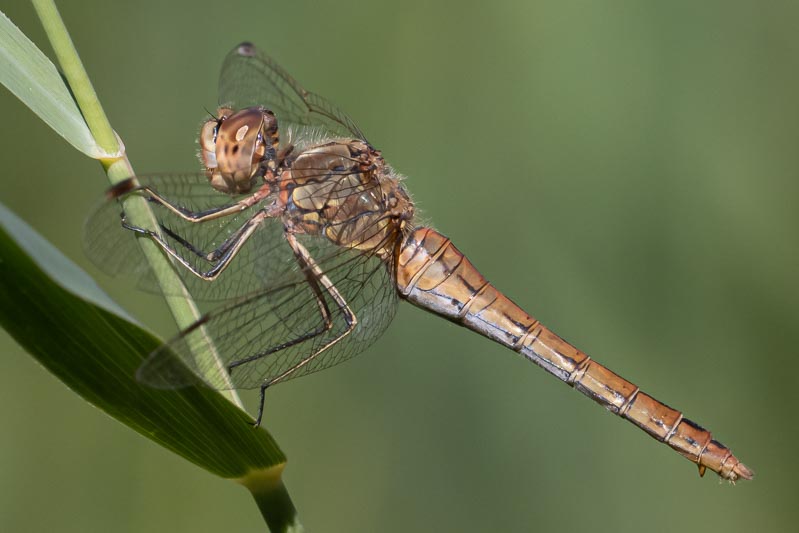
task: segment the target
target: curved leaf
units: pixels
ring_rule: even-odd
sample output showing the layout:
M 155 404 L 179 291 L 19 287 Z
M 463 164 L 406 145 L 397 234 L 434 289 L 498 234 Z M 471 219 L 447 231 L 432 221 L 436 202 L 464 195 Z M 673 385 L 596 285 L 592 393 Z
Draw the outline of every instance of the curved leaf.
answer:
M 0 82 L 4 85 L 28 107 L 62 137 L 77 149 L 90 157 L 97 159 L 109 157 L 97 144 L 55 65 L 0 11 Z
M 221 477 L 235 479 L 251 488 L 253 478 L 265 483 L 278 484 L 285 457 L 266 430 L 252 428 L 251 418 L 215 391 L 204 387 L 191 387 L 175 391 L 154 390 L 138 383 L 133 375 L 143 358 L 161 344 L 160 340 L 128 319 L 108 297 L 101 293 L 88 276 L 7 209 L 0 205 L 0 324 L 30 353 L 44 366 L 83 398 L 150 439 L 203 468 Z

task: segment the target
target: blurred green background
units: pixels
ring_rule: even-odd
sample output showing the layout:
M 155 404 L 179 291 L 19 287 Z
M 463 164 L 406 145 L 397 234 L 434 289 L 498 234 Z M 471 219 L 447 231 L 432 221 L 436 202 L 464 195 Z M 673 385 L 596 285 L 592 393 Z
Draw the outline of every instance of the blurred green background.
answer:
M 405 303 L 390 330 L 367 354 L 339 367 L 269 390 L 265 423 L 289 457 L 285 480 L 310 532 L 491 531 L 789 531 L 799 520 L 796 460 L 799 320 L 799 242 L 799 121 L 798 4 L 794 2 L 499 1 L 488 3 L 251 1 L 131 2 L 93 0 L 61 3 L 62 13 L 112 122 L 139 172 L 196 169 L 196 128 L 216 102 L 216 77 L 224 54 L 240 40 L 251 40 L 270 53 L 305 85 L 340 104 L 403 174 L 425 220 L 452 238 L 488 278 L 536 317 L 600 361 L 709 429 L 758 473 L 754 482 L 720 485 L 712 473 L 700 480 L 692 464 L 512 353 Z M 258 531 L 264 525 L 246 490 L 192 467 L 91 407 L 35 364 L 5 333 L 0 333 L 0 531 Z M 79 155 L 6 91 L 1 89 L 3 166 L 0 199 L 97 278 L 115 298 L 165 336 L 175 329 L 158 298 L 135 292 L 127 283 L 101 276 L 82 255 L 80 239 L 83 216 L 108 184 L 98 164 Z M 29 4 L 15 1 L 1 9 L 49 54 L 49 47 Z

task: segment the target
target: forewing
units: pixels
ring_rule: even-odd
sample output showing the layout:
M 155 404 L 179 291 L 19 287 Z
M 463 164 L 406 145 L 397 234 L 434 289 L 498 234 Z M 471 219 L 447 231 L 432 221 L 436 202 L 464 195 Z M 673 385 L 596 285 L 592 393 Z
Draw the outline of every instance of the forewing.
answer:
M 290 125 L 321 130 L 317 132 L 330 137 L 367 139 L 355 123 L 345 114 L 324 98 L 306 90 L 272 59 L 258 50 L 253 44 L 245 42 L 235 47 L 227 56 L 223 64 L 219 82 L 220 104 L 237 109 L 259 105 L 274 112 L 283 131 Z
M 294 268 L 293 255 L 286 247 L 281 222 L 268 219 L 258 228 L 225 269 L 214 281 L 202 280 L 180 264 L 176 269 L 194 298 L 205 301 L 222 301 L 251 293 L 283 276 L 283 270 Z M 123 205 L 120 200 L 102 200 L 85 223 L 84 231 L 84 249 L 89 258 L 102 270 L 110 275 L 131 276 L 140 288 L 149 292 L 162 293 L 136 239 L 145 238 L 122 226 Z M 197 252 L 211 252 L 232 236 L 264 204 L 258 204 L 238 213 L 217 219 L 198 223 L 188 222 L 158 203 L 149 202 L 162 234 L 169 245 L 176 253 L 199 271 L 208 271 L 214 264 Z M 201 211 L 232 203 L 239 199 L 213 190 L 203 173 L 144 176 L 138 179 L 142 185 L 149 186 L 175 205 L 188 210 Z M 149 196 L 146 192 L 133 192 L 138 195 Z
M 200 320 L 150 356 L 138 373 L 139 380 L 160 388 L 180 387 L 193 383 L 201 377 L 207 384 L 217 389 L 236 388 L 255 388 L 281 375 L 324 347 L 330 346 L 286 379 L 302 376 L 335 365 L 362 351 L 380 336 L 393 318 L 397 303 L 397 296 L 388 260 L 361 251 L 337 247 L 320 238 L 307 237 L 301 240 L 347 303 L 358 322 L 351 334 L 344 335 L 348 328 L 346 314 L 329 292 L 322 290 L 321 296 L 330 314 L 331 326 L 327 328 L 317 295 L 299 269 L 289 273 L 279 283 L 228 303 L 204 316 Z M 219 358 L 206 350 L 208 337 L 213 340 Z M 177 360 L 192 371 L 181 372 Z M 230 376 L 224 370 L 235 365 Z

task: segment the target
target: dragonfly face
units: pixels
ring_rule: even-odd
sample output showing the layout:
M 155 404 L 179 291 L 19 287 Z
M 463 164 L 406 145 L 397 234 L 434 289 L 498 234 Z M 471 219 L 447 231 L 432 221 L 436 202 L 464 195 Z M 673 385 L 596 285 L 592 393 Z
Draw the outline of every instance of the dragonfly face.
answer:
M 226 107 L 221 107 L 218 111 L 218 117 L 207 120 L 202 126 L 200 136 L 200 158 L 207 171 L 211 186 L 216 190 L 230 194 L 238 194 L 250 192 L 259 173 L 274 169 L 278 140 L 277 120 L 272 112 L 261 107 L 249 107 L 236 112 Z
M 108 197 L 118 199 L 131 194 L 142 195 L 152 207 L 157 228 L 138 227 L 123 219 L 127 240 L 106 219 L 87 222 L 87 253 L 101 268 L 114 274 L 123 269 L 149 280 L 135 237 L 150 238 L 175 261 L 186 286 L 197 300 L 214 304 L 201 319 L 149 356 L 137 374 L 141 381 L 163 389 L 204 383 L 215 388 L 260 388 L 261 402 L 256 424 L 260 422 L 267 386 L 332 366 L 366 349 L 389 326 L 399 298 L 444 317 L 513 350 L 693 461 L 702 473 L 709 468 L 727 480 L 750 479 L 754 474 L 709 432 L 589 357 L 541 324 L 493 286 L 447 238 L 431 228 L 413 226 L 414 207 L 398 176 L 352 121 L 323 98 L 302 88 L 291 76 L 251 44 L 243 42 L 227 55 L 220 78 L 220 109 L 217 118 L 205 122 L 200 134 L 201 156 L 206 173 L 146 176 L 113 187 Z M 217 354 L 202 355 L 208 339 L 213 339 Z M 118 217 L 119 207 L 114 202 L 106 211 Z M 175 354 L 181 367 L 191 372 L 175 371 Z

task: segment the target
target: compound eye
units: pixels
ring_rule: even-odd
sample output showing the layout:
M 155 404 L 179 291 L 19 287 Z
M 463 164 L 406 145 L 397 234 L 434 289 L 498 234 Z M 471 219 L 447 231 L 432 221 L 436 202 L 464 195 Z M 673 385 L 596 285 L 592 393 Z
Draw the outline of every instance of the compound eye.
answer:
M 267 134 L 271 136 L 277 133 L 278 127 L 277 120 L 273 112 L 268 110 L 263 110 L 263 123 L 264 121 L 263 129 Z
M 217 163 L 215 149 L 220 121 L 216 119 L 209 119 L 202 126 L 200 134 L 200 157 L 205 168 L 217 168 Z

